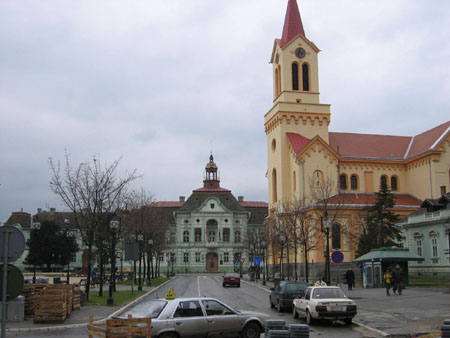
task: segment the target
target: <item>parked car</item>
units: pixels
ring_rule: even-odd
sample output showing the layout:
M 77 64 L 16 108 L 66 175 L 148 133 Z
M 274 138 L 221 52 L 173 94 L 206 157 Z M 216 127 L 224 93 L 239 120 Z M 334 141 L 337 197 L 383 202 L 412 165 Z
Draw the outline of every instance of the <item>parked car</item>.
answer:
M 272 308 L 276 307 L 279 312 L 281 312 L 286 309 L 292 310 L 292 305 L 293 299 L 302 295 L 307 287 L 311 285 L 310 283 L 302 282 L 297 282 L 279 281 L 274 288 L 271 288 L 271 293 L 269 297 L 271 309 Z
M 223 287 L 225 287 L 227 285 L 235 285 L 239 287 L 240 287 L 240 274 L 238 273 L 232 272 L 228 272 L 224 274 L 223 281 Z
M 340 287 L 334 286 L 315 286 L 307 288 L 303 297 L 294 299 L 293 304 L 293 314 L 294 318 L 302 317 L 306 318 L 307 325 L 313 324 L 317 319 L 324 319 L 333 321 L 338 320 L 343 320 L 348 325 L 352 324 L 352 319 L 357 313 L 357 306 L 355 301 L 346 297 L 346 296 Z
M 156 299 L 148 300 L 139 304 L 130 310 L 121 314 L 119 318 L 126 318 L 130 313 L 133 317 L 142 318 L 152 317 L 152 337 L 163 338 L 206 337 L 214 337 L 218 338 L 227 337 L 259 338 L 264 329 L 264 321 L 269 319 L 269 315 L 253 312 L 236 310 L 217 299 L 213 298 L 177 298 L 172 300 L 160 299 Z

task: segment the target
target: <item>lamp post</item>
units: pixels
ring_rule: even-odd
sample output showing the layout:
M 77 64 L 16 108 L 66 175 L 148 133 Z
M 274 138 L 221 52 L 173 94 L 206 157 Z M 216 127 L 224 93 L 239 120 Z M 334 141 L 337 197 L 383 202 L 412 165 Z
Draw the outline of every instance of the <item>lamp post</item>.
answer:
M 70 283 L 70 266 L 71 254 L 70 251 L 68 256 L 67 271 L 67 279 L 66 284 L 69 285 Z M 67 230 L 66 233 L 66 238 L 67 242 L 69 242 L 72 237 L 74 236 L 73 232 L 69 230 Z M 70 246 L 69 243 L 67 243 L 67 249 L 70 250 Z
M 142 234 L 138 234 L 137 238 L 139 243 L 139 280 L 138 291 L 142 291 L 142 287 L 141 272 L 141 260 L 142 256 L 141 249 L 141 243 L 142 243 L 144 239 L 144 235 Z
M 31 227 L 33 228 L 31 229 L 38 231 L 41 227 L 41 225 L 39 221 L 37 221 L 33 223 Z M 33 284 L 37 283 L 36 282 L 36 264 L 34 264 L 33 267 Z
M 265 276 L 266 270 L 266 263 L 265 265 L 266 257 L 266 242 L 264 239 L 261 244 L 262 245 L 263 253 L 263 278 L 262 285 L 266 285 L 266 274 Z
M 152 257 L 152 251 L 153 241 L 154 240 L 150 239 L 148 241 L 149 250 L 148 267 L 148 275 L 147 286 L 151 286 L 151 282 L 152 274 L 151 268 L 153 264 Z
M 115 253 L 115 232 L 119 227 L 119 221 L 115 220 L 112 220 L 109 225 L 110 228 L 112 232 L 112 238 L 111 253 L 110 257 L 111 263 L 111 276 L 109 286 L 109 295 L 107 299 L 107 305 L 114 305 L 113 292 L 115 277 L 115 258 L 116 260 Z
M 281 246 L 281 250 L 280 267 L 280 276 L 281 280 L 284 280 L 283 267 L 283 252 L 284 246 L 286 239 L 285 235 L 282 232 L 279 236 L 279 242 Z
M 324 214 L 324 219 L 321 220 L 322 230 L 322 232 L 324 232 L 326 236 L 326 242 L 325 263 L 325 276 L 326 282 L 329 286 L 330 284 L 330 278 L 331 280 L 330 271 L 330 258 L 329 237 L 329 231 L 331 227 L 331 223 L 329 219 L 328 218 L 328 214 L 326 210 Z

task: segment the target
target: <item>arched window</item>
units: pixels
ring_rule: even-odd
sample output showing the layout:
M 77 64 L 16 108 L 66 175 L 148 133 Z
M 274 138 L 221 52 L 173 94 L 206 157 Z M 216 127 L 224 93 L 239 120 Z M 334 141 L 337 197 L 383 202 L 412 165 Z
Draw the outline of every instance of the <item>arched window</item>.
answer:
M 431 243 L 431 250 L 432 258 L 436 258 L 439 257 L 438 248 L 438 236 L 436 232 L 432 231 L 429 234 L 430 239 Z
M 296 173 L 294 170 L 293 175 L 293 184 L 294 192 L 296 192 L 297 188 Z
M 275 70 L 275 96 L 277 97 L 279 94 L 279 71 L 277 67 Z
M 358 188 L 358 179 L 357 174 L 356 176 L 355 174 L 351 176 L 351 189 L 353 190 L 357 190 Z
M 272 203 L 276 203 L 277 201 L 277 178 L 276 169 L 274 168 L 272 172 Z
M 309 91 L 310 89 L 309 71 L 309 67 L 308 64 L 304 63 L 303 62 L 302 69 L 303 89 L 303 91 Z
M 298 64 L 294 62 L 293 64 L 292 62 L 292 90 L 299 90 L 298 72 Z
M 339 224 L 335 223 L 332 227 L 332 248 L 335 249 L 340 249 L 341 247 L 341 228 Z
M 324 181 L 324 179 L 322 171 L 318 170 L 315 170 L 313 174 L 314 183 L 314 187 L 315 189 L 319 189 L 319 188 L 323 187 Z
M 189 231 L 187 230 L 186 229 L 183 233 L 183 242 L 189 242 Z
M 210 230 L 208 233 L 208 242 L 215 242 L 215 234 L 216 234 L 214 230 Z
M 345 174 L 341 174 L 339 179 L 340 181 L 340 189 L 342 190 L 346 190 L 347 188 L 347 176 Z
M 384 174 L 382 177 L 381 175 L 380 182 L 380 189 L 384 187 L 386 187 L 387 190 L 387 178 Z
M 229 242 L 230 240 L 230 229 L 226 228 L 224 228 L 223 231 L 223 241 L 225 242 Z
M 235 231 L 235 242 L 239 243 L 240 241 L 241 243 L 241 235 L 240 231 Z
M 393 191 L 397 191 L 398 189 L 398 180 L 396 176 L 392 176 L 391 179 L 391 190 Z

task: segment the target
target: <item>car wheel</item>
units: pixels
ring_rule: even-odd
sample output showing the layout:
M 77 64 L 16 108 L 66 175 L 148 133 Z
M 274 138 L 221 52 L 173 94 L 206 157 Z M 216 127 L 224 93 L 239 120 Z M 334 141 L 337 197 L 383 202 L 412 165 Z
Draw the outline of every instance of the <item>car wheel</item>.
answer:
M 344 321 L 346 325 L 351 325 L 352 323 L 352 318 L 346 318 Z
M 279 301 L 277 301 L 277 310 L 278 312 L 282 312 L 283 310 L 283 309 Z
M 269 296 L 270 307 L 273 308 L 275 307 L 271 300 L 271 299 Z
M 296 310 L 295 311 L 295 306 L 293 306 L 293 317 L 294 319 L 298 319 L 299 317 L 299 316 Z
M 261 334 L 261 330 L 258 324 L 254 323 L 248 323 L 244 328 L 242 334 L 242 338 L 259 338 Z
M 238 284 L 237 287 L 240 287 L 240 284 Z
M 167 333 L 162 333 L 162 334 L 157 337 L 159 338 L 178 338 L 177 334 L 172 332 L 165 332 Z
M 223 283 L 223 287 L 227 286 L 225 285 L 227 284 Z
M 306 323 L 309 325 L 313 325 L 313 324 L 315 321 L 313 317 L 311 315 L 309 311 L 310 310 L 306 310 Z

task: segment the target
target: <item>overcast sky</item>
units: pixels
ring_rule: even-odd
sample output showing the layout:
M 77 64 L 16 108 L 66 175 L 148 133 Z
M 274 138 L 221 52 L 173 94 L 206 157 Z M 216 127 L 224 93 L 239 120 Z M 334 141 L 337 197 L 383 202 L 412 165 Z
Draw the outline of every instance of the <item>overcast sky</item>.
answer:
M 121 157 L 120 171 L 136 169 L 143 177 L 134 184 L 154 193 L 157 200 L 177 200 L 180 195 L 189 196 L 192 190 L 202 186 L 203 174 L 211 149 L 221 172 L 221 185 L 250 200 L 267 200 L 266 159 L 266 141 L 263 116 L 272 106 L 272 67 L 269 62 L 274 39 L 281 37 L 287 0 L 161 0 L 157 1 L 69 0 L 2 0 L 0 4 L 0 221 L 6 221 L 11 212 L 22 209 L 33 214 L 37 208 L 62 207 L 49 188 L 50 173 L 48 157 L 62 161 L 66 150 L 74 165 L 98 155 L 108 164 Z M 386 0 L 368 1 L 346 0 L 298 0 L 306 36 L 320 48 L 319 61 L 321 102 L 331 104 L 332 116 L 330 131 L 407 135 L 414 135 L 450 120 L 450 0 Z

